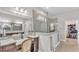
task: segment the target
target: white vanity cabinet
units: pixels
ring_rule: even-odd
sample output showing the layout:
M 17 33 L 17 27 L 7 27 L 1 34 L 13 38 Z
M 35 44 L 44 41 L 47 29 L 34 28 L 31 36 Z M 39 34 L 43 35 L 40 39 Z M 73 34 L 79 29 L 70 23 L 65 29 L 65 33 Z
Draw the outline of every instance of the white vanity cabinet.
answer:
M 40 35 L 39 38 L 39 51 L 42 52 L 51 52 L 51 48 L 50 41 L 50 36 L 42 35 Z
M 59 42 L 58 37 L 58 33 L 36 33 L 39 37 L 39 52 L 51 52 L 55 51 L 56 48 Z
M 52 46 L 54 52 L 59 43 L 58 33 L 51 33 L 52 41 Z

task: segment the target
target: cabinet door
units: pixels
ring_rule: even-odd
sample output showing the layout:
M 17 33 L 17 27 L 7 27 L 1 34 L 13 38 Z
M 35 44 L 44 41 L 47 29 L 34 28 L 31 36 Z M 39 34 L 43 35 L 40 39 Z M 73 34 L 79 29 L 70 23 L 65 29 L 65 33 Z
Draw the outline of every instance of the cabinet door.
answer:
M 39 38 L 39 51 L 44 52 L 50 52 L 51 51 L 50 42 L 50 36 L 45 36 L 41 35 Z
M 2 53 L 3 49 L 0 45 L 0 53 L 1 51 Z
M 58 43 L 58 39 L 57 34 L 53 34 L 52 37 L 52 46 L 54 51 L 55 49 L 56 48 Z

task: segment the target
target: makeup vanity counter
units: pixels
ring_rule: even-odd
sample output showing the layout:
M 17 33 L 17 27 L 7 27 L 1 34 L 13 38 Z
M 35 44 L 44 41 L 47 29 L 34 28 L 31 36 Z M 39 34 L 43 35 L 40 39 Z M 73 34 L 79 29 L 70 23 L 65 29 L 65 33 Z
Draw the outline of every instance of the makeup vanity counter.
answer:
M 21 49 L 22 45 L 22 44 L 25 40 L 32 39 L 32 52 L 38 52 L 38 47 L 39 41 L 38 40 L 38 36 L 35 36 L 29 35 L 28 38 L 18 39 L 17 40 L 13 39 L 8 39 L 10 38 L 5 39 L 1 39 L 0 42 L 0 50 L 1 52 L 4 51 L 2 52 L 7 51 L 5 52 L 11 51 L 11 52 Z
M 28 38 L 24 38 L 24 39 L 15 40 L 16 42 L 16 46 L 21 45 L 23 41 L 28 40 Z
M 22 42 L 28 39 L 29 38 L 26 38 L 17 40 L 12 39 L 8 39 L 0 40 L 0 46 L 4 46 L 9 44 L 16 43 L 16 46 L 22 44 Z
M 17 42 L 13 39 L 7 39 L 5 40 L 0 40 L 0 46 L 3 46 L 8 45 L 14 43 L 15 43 Z
M 21 45 L 24 41 L 28 39 L 29 38 L 25 38 L 26 39 L 13 40 L 15 39 L 8 39 L 0 40 L 0 51 L 3 52 L 1 51 L 6 52 L 7 52 L 10 51 L 8 52 L 12 51 L 10 52 L 16 51 L 20 46 L 21 48 Z

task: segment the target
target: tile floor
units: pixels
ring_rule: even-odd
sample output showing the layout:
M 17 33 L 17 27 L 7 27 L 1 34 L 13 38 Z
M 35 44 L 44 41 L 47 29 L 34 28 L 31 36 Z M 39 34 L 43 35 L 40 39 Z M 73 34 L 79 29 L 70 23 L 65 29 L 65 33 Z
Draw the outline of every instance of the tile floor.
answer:
M 79 52 L 79 44 L 78 44 L 76 39 L 68 39 L 65 41 L 60 42 L 60 43 L 56 49 L 56 52 Z

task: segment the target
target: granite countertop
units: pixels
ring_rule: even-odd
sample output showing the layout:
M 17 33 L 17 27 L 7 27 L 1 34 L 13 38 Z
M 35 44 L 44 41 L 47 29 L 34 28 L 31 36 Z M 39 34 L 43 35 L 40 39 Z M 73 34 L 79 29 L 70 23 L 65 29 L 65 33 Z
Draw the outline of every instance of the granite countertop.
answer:
M 24 32 L 22 31 L 6 31 L 6 33 L 13 33 L 20 32 Z
M 28 39 L 29 38 L 23 38 L 25 39 L 16 40 L 12 39 L 8 39 L 0 40 L 0 46 L 3 46 L 8 45 L 14 43 L 16 43 L 16 46 L 22 44 L 22 42 Z
M 10 44 L 15 43 L 17 42 L 13 39 L 8 39 L 4 40 L 0 40 L 0 46 L 4 46 Z
M 16 46 L 22 44 L 23 41 L 28 40 L 28 38 L 23 38 L 25 39 L 15 40 L 16 42 Z

